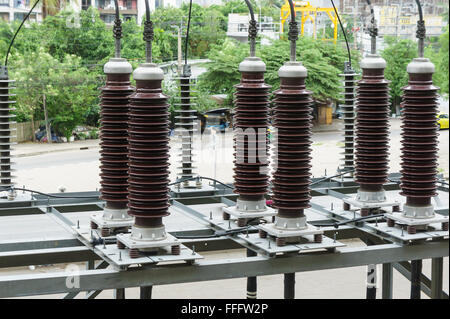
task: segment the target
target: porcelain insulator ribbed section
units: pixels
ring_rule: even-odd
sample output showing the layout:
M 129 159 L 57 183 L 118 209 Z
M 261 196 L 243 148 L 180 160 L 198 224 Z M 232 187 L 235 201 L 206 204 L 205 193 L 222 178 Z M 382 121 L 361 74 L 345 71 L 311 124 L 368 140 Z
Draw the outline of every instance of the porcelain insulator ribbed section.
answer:
M 135 225 L 143 227 L 157 227 L 162 226 L 162 217 L 169 215 L 169 140 L 169 105 L 167 101 L 168 97 L 162 93 L 161 80 L 136 80 L 136 91 L 130 98 L 129 145 L 129 215 L 135 216 Z
M 11 166 L 13 165 L 11 151 L 11 146 L 17 144 L 11 140 L 16 137 L 12 135 L 14 130 L 11 125 L 15 124 L 14 120 L 16 116 L 10 112 L 15 111 L 14 105 L 16 101 L 10 99 L 16 95 L 11 93 L 11 90 L 16 88 L 12 86 L 15 81 L 5 78 L 0 80 L 0 166 L 0 173 L 1 175 L 0 186 L 6 188 L 14 185 L 13 178 L 16 177 L 12 175 L 14 171 Z
M 344 129 L 343 149 L 341 161 L 340 169 L 342 172 L 346 171 L 353 172 L 355 168 L 354 160 L 355 142 L 355 122 L 356 114 L 355 110 L 357 77 L 359 75 L 352 70 L 348 70 L 350 71 L 340 75 L 343 79 L 342 103 L 340 106 Z
M 268 123 L 270 86 L 264 83 L 264 72 L 242 72 L 241 84 L 236 85 L 234 125 L 235 131 L 234 138 L 235 158 L 234 179 L 235 193 L 239 194 L 241 200 L 262 200 L 267 191 L 268 185 L 268 134 L 267 136 Z
M 196 98 L 190 95 L 194 92 L 195 83 L 194 79 L 190 77 L 180 77 L 179 79 L 180 95 L 175 105 L 181 108 L 175 112 L 179 114 L 175 117 L 176 121 L 176 134 L 180 141 L 179 155 L 180 157 L 177 175 L 179 180 L 192 178 L 197 175 L 193 172 L 196 168 L 194 165 L 193 142 L 194 134 L 197 130 L 196 125 L 197 116 L 196 115 L 197 111 L 191 108 L 196 105 L 193 101 Z
M 407 197 L 407 204 L 413 206 L 418 206 L 431 205 L 431 197 L 436 196 L 437 192 L 438 144 L 438 134 L 436 122 L 438 110 L 437 92 L 439 88 L 433 85 L 431 73 L 427 74 L 415 74 L 411 73 L 409 76 L 409 85 L 403 88 L 404 92 L 402 103 L 402 172 L 401 183 L 402 195 Z
M 128 201 L 127 197 L 128 193 L 128 130 L 129 96 L 133 93 L 134 89 L 130 83 L 130 74 L 107 74 L 107 78 L 106 85 L 101 88 L 102 93 L 101 98 L 101 114 L 100 143 L 101 149 L 100 153 L 101 187 L 101 199 L 106 200 L 106 208 L 117 209 L 126 209 Z
M 274 125 L 276 129 L 275 148 L 274 163 L 275 171 L 273 175 L 273 193 L 274 207 L 278 209 L 278 216 L 288 218 L 304 217 L 304 209 L 310 208 L 311 159 L 311 150 L 312 109 L 313 100 L 310 91 L 306 90 L 304 77 L 296 78 L 281 78 L 281 88 L 275 92 Z
M 356 139 L 356 150 L 355 154 L 356 158 L 356 170 L 355 177 L 362 191 L 373 192 L 383 191 L 383 184 L 387 182 L 389 157 L 389 119 L 390 109 L 388 81 L 384 79 L 384 69 L 363 69 L 362 78 L 358 83 L 357 96 Z

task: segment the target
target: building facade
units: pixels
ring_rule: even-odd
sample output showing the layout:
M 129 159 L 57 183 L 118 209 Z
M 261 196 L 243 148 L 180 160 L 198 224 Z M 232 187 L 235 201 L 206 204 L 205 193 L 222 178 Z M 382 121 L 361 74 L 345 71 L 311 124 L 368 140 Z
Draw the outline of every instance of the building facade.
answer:
M 77 11 L 86 10 L 91 6 L 99 10 L 101 19 L 108 24 L 112 24 L 115 18 L 115 7 L 114 0 L 70 0 L 66 7 Z M 16 20 L 21 21 L 31 8 L 32 0 L 0 0 L 0 18 L 8 22 L 11 22 Z M 145 14 L 145 0 L 118 0 L 121 14 L 125 20 L 135 19 L 140 24 Z M 150 10 L 153 11 L 157 8 L 164 7 L 181 7 L 182 4 L 190 0 L 149 0 Z M 39 4 L 33 11 L 29 18 L 32 21 L 42 22 L 41 4 Z M 193 2 L 203 6 L 222 3 L 222 0 L 194 0 Z
M 22 21 L 31 8 L 32 3 L 31 0 L 0 0 L 0 18 L 8 22 L 18 21 Z M 39 3 L 29 17 L 30 21 L 40 22 L 42 19 L 41 7 Z

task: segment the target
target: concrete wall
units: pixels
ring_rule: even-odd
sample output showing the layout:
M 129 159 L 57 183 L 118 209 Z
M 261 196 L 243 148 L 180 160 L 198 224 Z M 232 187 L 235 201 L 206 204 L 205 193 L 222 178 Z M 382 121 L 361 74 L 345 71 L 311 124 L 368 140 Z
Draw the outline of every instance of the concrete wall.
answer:
M 12 142 L 19 142 L 32 141 L 33 136 L 34 132 L 32 130 L 32 123 L 30 122 L 25 122 L 23 123 L 17 123 L 12 125 L 12 128 L 16 128 L 16 132 L 15 130 L 12 135 L 16 136 L 16 138 L 12 138 Z M 35 124 L 35 128 L 36 130 L 39 126 L 40 122 L 36 120 Z

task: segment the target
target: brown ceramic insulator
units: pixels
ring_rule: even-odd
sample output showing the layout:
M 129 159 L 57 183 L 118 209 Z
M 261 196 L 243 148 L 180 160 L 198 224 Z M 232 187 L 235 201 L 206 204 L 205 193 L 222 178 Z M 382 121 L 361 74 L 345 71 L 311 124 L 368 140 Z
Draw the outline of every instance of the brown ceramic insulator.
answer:
M 356 139 L 356 172 L 355 177 L 362 191 L 373 192 L 383 191 L 383 184 L 387 182 L 389 155 L 389 121 L 390 109 L 388 81 L 384 79 L 384 69 L 363 69 L 362 78 L 358 83 L 357 96 Z
M 13 85 L 15 81 L 8 78 L 7 73 L 3 66 L 0 71 L 5 73 L 0 75 L 0 187 L 9 187 L 14 185 L 13 178 L 15 177 L 11 174 L 15 171 L 11 167 L 13 163 L 12 161 L 11 148 L 12 145 L 17 144 L 11 139 L 14 138 L 12 125 L 16 116 L 11 112 L 15 110 L 14 105 L 16 102 L 11 99 L 15 95 L 9 91 L 16 88 Z
M 268 138 L 267 133 L 268 123 L 270 86 L 264 83 L 264 73 L 250 73 L 242 72 L 241 84 L 236 85 L 235 102 L 235 116 L 234 120 L 235 136 L 235 170 L 234 180 L 235 192 L 239 194 L 241 199 L 246 200 L 261 200 L 267 192 L 268 184 Z
M 100 154 L 101 170 L 101 199 L 106 200 L 106 208 L 117 209 L 126 209 L 127 205 L 128 185 L 127 181 L 128 177 L 128 131 L 129 96 L 133 93 L 134 89 L 130 83 L 130 74 L 107 74 L 106 86 L 102 87 L 100 120 L 101 124 L 100 132 L 101 146 Z
M 348 203 L 344 202 L 343 205 L 343 210 L 348 211 L 351 209 L 351 205 Z
M 259 230 L 259 237 L 263 239 L 267 238 L 267 234 L 268 236 L 267 232 L 263 231 L 264 230 Z
M 432 74 L 409 74 L 409 85 L 405 87 L 402 102 L 402 147 L 401 194 L 407 198 L 406 204 L 412 206 L 418 206 L 431 205 L 431 198 L 437 195 L 437 172 L 438 164 L 437 160 L 438 156 L 438 133 L 436 123 L 436 119 L 438 111 L 437 92 L 439 88 L 433 85 L 432 80 Z
M 230 220 L 230 216 L 231 218 L 230 214 L 229 214 L 225 212 L 223 212 L 222 216 L 223 214 L 223 220 Z
M 130 258 L 135 259 L 135 258 L 139 258 L 140 256 L 140 254 L 139 249 L 133 248 L 129 250 L 129 254 Z
M 396 205 L 392 207 L 392 212 L 400 212 L 400 206 L 398 205 Z
M 90 224 L 91 229 L 98 229 L 98 226 L 95 222 L 91 221 Z
M 409 225 L 408 227 L 407 225 L 407 230 L 408 234 L 416 234 L 417 232 L 417 228 L 415 226 Z
M 180 92 L 179 103 L 175 103 L 174 105 L 180 106 L 180 110 L 176 111 L 180 114 L 174 118 L 176 118 L 177 135 L 179 135 L 181 140 L 180 155 L 180 167 L 178 167 L 179 172 L 177 174 L 179 179 L 193 178 L 195 175 L 193 171 L 195 167 L 193 166 L 194 162 L 193 157 L 193 135 L 196 130 L 195 125 L 195 121 L 197 118 L 196 111 L 191 108 L 195 104 L 191 101 L 195 98 L 191 96 L 194 83 L 190 77 L 179 77 L 180 85 Z
M 169 105 L 167 101 L 168 97 L 162 93 L 161 80 L 136 80 L 136 91 L 130 98 L 129 141 L 129 197 L 129 215 L 135 216 L 135 225 L 142 227 L 159 227 L 163 225 L 162 217 L 169 215 L 169 197 L 168 193 L 169 175 Z
M 296 218 L 304 216 L 304 209 L 309 208 L 310 204 L 311 161 L 312 111 L 312 105 L 313 101 L 310 91 L 306 90 L 305 83 L 305 77 L 300 77 L 296 78 L 281 78 L 281 88 L 275 92 L 274 123 L 276 130 L 274 165 L 276 169 L 273 175 L 273 206 L 278 209 L 278 216 L 285 218 Z
M 276 239 L 276 244 L 278 247 L 282 247 L 286 246 L 286 238 L 278 237 Z
M 110 228 L 102 228 L 101 231 L 101 237 L 106 237 L 110 236 L 111 232 Z
M 122 250 L 126 248 L 125 244 L 121 243 L 123 242 L 117 241 L 117 245 L 118 249 L 121 249 Z
M 247 219 L 243 218 L 239 218 L 237 221 L 238 228 L 239 227 L 245 227 L 247 223 Z
M 321 234 L 315 234 L 314 237 L 314 242 L 317 243 L 322 243 L 323 239 L 323 235 Z
M 388 218 L 387 221 L 387 226 L 390 227 L 394 227 L 395 225 L 395 220 Z
M 449 231 L 449 223 L 447 222 L 445 222 L 441 224 L 442 228 L 442 231 Z
M 173 245 L 175 246 L 171 246 L 171 254 L 174 255 L 180 255 L 181 251 L 181 249 L 180 245 Z
M 365 217 L 370 215 L 370 209 L 368 208 L 361 208 L 360 213 L 361 217 Z

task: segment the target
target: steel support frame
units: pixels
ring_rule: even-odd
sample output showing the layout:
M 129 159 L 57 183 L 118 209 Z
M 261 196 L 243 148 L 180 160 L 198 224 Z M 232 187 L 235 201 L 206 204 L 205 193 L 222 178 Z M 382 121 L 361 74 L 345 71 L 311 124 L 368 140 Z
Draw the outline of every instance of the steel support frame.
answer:
M 79 272 L 80 288 L 67 288 L 66 281 L 68 277 L 73 275 L 62 272 L 5 276 L 0 276 L 0 297 L 7 297 L 70 293 L 85 291 L 96 291 L 110 289 L 121 289 L 129 287 L 145 287 L 171 284 L 197 282 L 290 273 L 361 266 L 369 264 L 382 264 L 400 262 L 405 260 L 439 258 L 448 255 L 448 241 L 437 241 L 417 245 L 405 246 L 394 244 L 388 244 L 359 248 L 343 248 L 334 253 L 327 252 L 319 253 L 304 253 L 286 258 L 271 258 L 262 256 L 246 258 L 205 261 L 199 261 L 193 265 L 181 264 L 160 265 L 152 267 L 133 268 L 127 271 L 107 270 L 84 270 Z
M 432 279 L 421 274 L 421 290 L 433 298 L 449 298 L 442 290 L 443 272 L 443 257 L 448 256 L 448 239 L 411 245 L 393 244 L 361 225 L 353 225 L 340 228 L 337 238 L 370 238 L 376 245 L 369 247 L 347 248 L 338 249 L 336 253 L 328 252 L 305 253 L 284 258 L 272 258 L 264 256 L 228 260 L 200 261 L 192 265 L 182 264 L 134 268 L 127 271 L 105 270 L 108 264 L 103 261 L 95 270 L 88 269 L 80 272 L 80 288 L 70 289 L 66 287 L 67 273 L 60 272 L 41 274 L 6 276 L 0 276 L 0 297 L 9 297 L 66 293 L 65 298 L 72 298 L 82 291 L 87 291 L 87 298 L 94 298 L 104 289 L 114 289 L 114 296 L 118 299 L 125 298 L 125 287 L 141 287 L 141 298 L 151 298 L 151 287 L 159 285 L 248 277 L 277 274 L 291 274 L 297 272 L 361 266 L 369 264 L 383 264 L 382 296 L 387 299 L 393 297 L 393 268 L 397 270 L 407 278 L 411 277 L 409 260 L 432 259 Z M 92 262 L 101 258 L 75 238 L 66 238 L 59 240 L 46 240 L 11 243 L 0 243 L 0 268 L 40 264 L 78 262 L 91 262 L 88 268 L 92 268 Z M 45 198 L 41 198 L 29 207 L 0 208 L 0 216 L 39 214 L 49 214 L 67 229 L 68 219 L 61 215 L 66 212 L 101 210 L 103 204 L 97 200 L 53 200 Z M 176 199 L 174 205 L 204 225 L 208 223 L 206 218 L 188 206 L 192 204 L 217 203 L 233 204 L 234 195 Z M 196 240 L 186 245 L 195 244 L 198 251 L 204 246 L 209 250 L 250 248 L 235 237 L 211 240 Z M 330 196 L 341 199 L 353 191 L 352 186 L 325 190 L 314 190 L 318 196 Z M 318 205 L 314 205 L 313 209 L 336 221 L 333 213 Z M 176 232 L 191 235 L 208 232 L 206 225 L 200 229 L 187 232 Z M 331 237 L 335 230 L 330 228 L 325 230 L 325 234 Z

